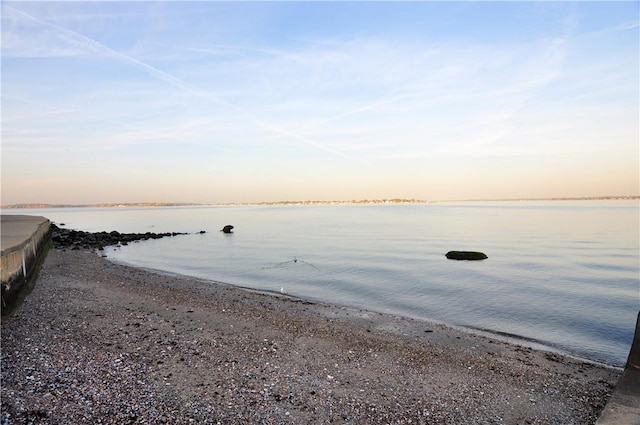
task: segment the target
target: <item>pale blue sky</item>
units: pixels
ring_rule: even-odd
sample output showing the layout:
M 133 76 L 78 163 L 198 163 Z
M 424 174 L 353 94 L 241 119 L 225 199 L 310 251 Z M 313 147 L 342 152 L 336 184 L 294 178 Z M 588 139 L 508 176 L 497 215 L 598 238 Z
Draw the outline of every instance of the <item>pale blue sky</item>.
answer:
M 319 199 L 412 198 L 431 200 L 612 195 L 639 195 L 639 54 L 638 2 L 198 2 L 2 2 L 2 204 L 29 202 L 72 203 L 153 201 L 205 203 Z

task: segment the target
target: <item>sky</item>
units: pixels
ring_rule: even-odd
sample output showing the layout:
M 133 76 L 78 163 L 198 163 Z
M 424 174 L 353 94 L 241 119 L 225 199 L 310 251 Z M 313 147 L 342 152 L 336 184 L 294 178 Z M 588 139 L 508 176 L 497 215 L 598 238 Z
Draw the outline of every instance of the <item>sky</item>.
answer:
M 640 194 L 639 109 L 639 2 L 609 2 L 267 2 L 144 2 L 132 1 L 48 2 L 3 1 L 1 64 L 1 200 L 4 205 L 21 203 L 184 202 L 203 203 L 404 198 L 438 200 L 579 197 Z

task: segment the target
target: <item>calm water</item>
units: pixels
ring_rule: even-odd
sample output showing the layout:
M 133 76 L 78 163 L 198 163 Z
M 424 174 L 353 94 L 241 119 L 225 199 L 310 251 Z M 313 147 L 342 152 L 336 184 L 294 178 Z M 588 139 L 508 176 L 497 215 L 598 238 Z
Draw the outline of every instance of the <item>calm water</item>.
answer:
M 196 234 L 137 243 L 104 251 L 114 261 L 253 288 L 284 293 L 302 298 L 364 308 L 450 324 L 516 335 L 564 352 L 620 366 L 624 364 L 632 340 L 635 321 L 640 308 L 639 209 L 638 201 L 542 201 L 408 205 L 221 207 L 13 210 L 6 213 L 27 213 L 43 215 L 70 228 L 93 231 L 149 232 L 197 232 L 205 229 L 207 234 Z M 459 262 L 445 259 L 448 250 L 483 250 L 490 258 L 480 262 Z M 236 233 L 228 236 L 218 231 L 224 224 L 234 224 Z

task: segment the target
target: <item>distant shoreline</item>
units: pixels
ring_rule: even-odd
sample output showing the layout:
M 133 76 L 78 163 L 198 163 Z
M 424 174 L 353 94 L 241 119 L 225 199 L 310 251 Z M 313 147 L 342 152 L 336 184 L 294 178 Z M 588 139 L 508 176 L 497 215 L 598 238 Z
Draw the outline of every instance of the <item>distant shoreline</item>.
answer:
M 436 201 L 432 200 L 404 199 L 396 198 L 392 199 L 360 200 L 336 200 L 332 201 L 324 200 L 289 201 L 244 202 L 238 203 L 176 203 L 154 202 L 124 203 L 71 204 L 26 203 L 5 205 L 0 205 L 0 209 L 38 209 L 61 208 L 116 208 L 139 207 L 172 207 L 195 206 L 293 206 L 316 205 L 335 205 L 390 204 L 424 204 L 466 202 L 511 202 L 534 201 L 587 201 L 610 200 L 640 200 L 640 195 L 623 195 L 618 196 L 578 197 L 527 198 L 480 199 L 440 200 Z

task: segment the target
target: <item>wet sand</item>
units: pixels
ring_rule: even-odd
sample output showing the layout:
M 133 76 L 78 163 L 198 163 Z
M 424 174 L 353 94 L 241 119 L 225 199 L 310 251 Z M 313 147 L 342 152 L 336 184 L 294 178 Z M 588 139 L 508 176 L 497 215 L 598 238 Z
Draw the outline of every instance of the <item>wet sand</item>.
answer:
M 356 309 L 321 304 L 156 273 L 112 263 L 89 251 L 50 250 L 35 288 L 15 315 L 2 323 L 2 423 L 85 424 L 217 424 L 324 424 L 593 424 L 609 398 L 621 370 L 470 333 L 441 325 Z

